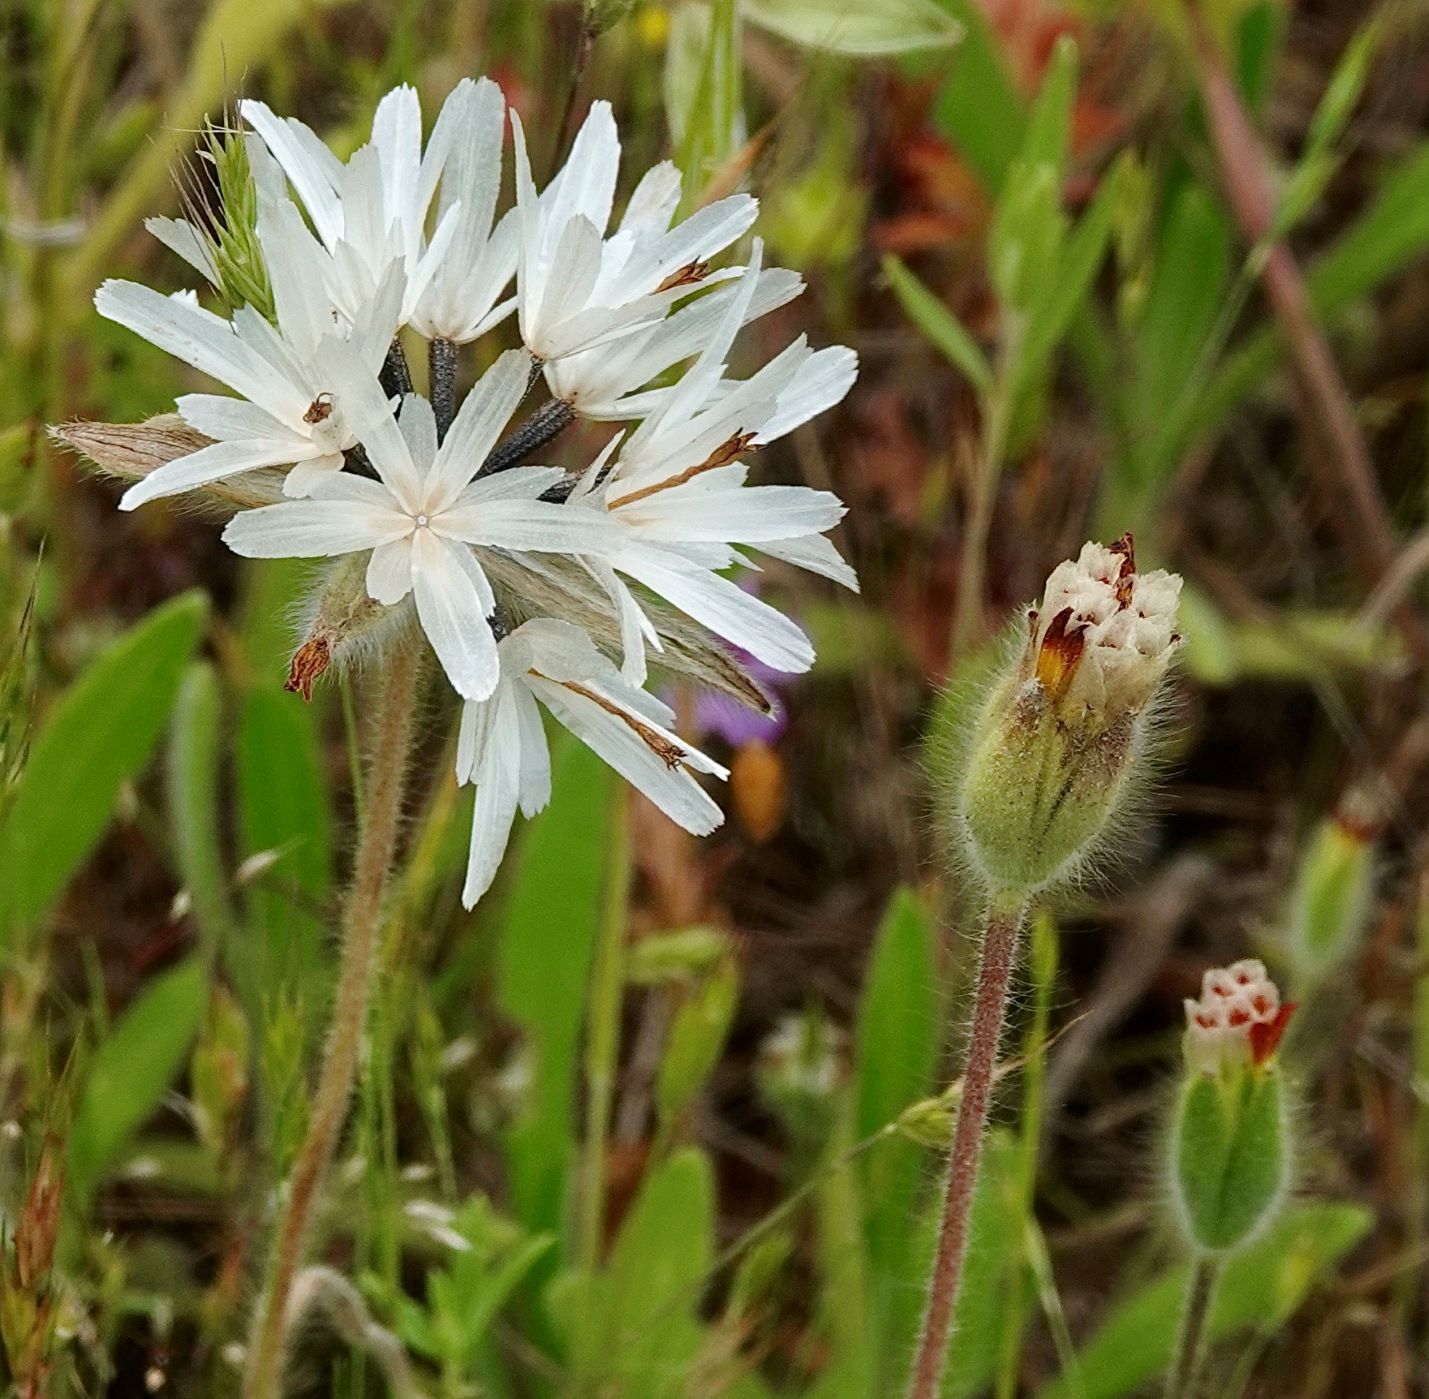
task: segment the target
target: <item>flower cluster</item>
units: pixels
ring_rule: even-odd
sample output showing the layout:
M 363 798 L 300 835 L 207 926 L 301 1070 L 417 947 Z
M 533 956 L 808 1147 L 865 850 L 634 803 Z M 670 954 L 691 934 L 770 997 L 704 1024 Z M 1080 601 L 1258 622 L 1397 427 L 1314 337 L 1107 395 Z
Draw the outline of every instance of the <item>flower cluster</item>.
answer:
M 506 108 L 500 89 L 487 79 L 458 84 L 425 142 L 417 93 L 399 86 L 377 105 L 370 140 L 343 162 L 306 126 L 251 100 L 240 104 L 245 198 L 217 218 L 250 217 L 266 305 L 232 294 L 221 239 L 201 220 L 150 220 L 151 231 L 213 284 L 232 316 L 205 309 L 192 291 L 169 296 L 137 284 L 107 281 L 95 296 L 98 310 L 225 385 L 236 395 L 186 394 L 176 406 L 193 439 L 139 478 L 122 497 L 122 509 L 189 491 L 253 505 L 230 519 L 223 538 L 242 556 L 356 559 L 366 602 L 414 616 L 464 706 L 457 774 L 478 789 L 465 901 L 470 907 L 491 883 L 518 806 L 529 816 L 548 800 L 549 763 L 538 705 L 547 709 L 682 825 L 703 834 L 722 818 L 695 775 L 725 772 L 671 732 L 671 711 L 644 691 L 649 656 L 758 703 L 760 691 L 731 658 L 740 651 L 781 672 L 807 670 L 814 650 L 799 626 L 726 574 L 749 563 L 746 547 L 856 588 L 855 576 L 825 536 L 844 513 L 835 495 L 798 486 L 750 486 L 745 457 L 841 400 L 856 375 L 854 352 L 795 341 L 747 380 L 727 374 L 738 330 L 800 293 L 795 273 L 764 268 L 757 239 L 746 264 L 715 269 L 711 263 L 752 227 L 758 202 L 743 194 L 714 201 L 680 221 L 681 178 L 669 162 L 647 172 L 612 225 L 621 146 L 609 105 L 595 103 L 560 171 L 538 190 L 514 111 L 515 203 L 501 215 Z M 625 424 L 580 472 L 540 464 L 540 451 L 575 419 Z M 457 407 L 457 349 L 513 319 L 522 347 L 499 354 Z M 398 332 L 429 341 L 429 396 L 414 393 Z M 513 419 L 542 376 L 550 396 L 513 426 Z
M 1227 967 L 1205 971 L 1199 1000 L 1185 999 L 1186 1027 L 1183 1049 L 1187 1067 L 1197 1073 L 1216 1074 L 1225 1069 L 1266 1064 L 1276 1051 L 1295 1005 L 1281 1002 L 1277 987 L 1268 977 L 1261 961 L 1245 958 Z

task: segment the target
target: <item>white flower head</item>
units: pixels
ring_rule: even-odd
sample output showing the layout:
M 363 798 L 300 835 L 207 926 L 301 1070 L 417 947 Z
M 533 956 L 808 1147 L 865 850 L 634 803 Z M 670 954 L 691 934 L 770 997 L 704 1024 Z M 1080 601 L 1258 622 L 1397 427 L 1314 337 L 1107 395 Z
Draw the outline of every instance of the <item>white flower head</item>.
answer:
M 565 165 L 541 195 L 535 189 L 521 121 L 513 111 L 517 204 L 520 221 L 520 250 L 517 261 L 518 313 L 523 341 L 536 358 L 549 362 L 607 342 L 658 320 L 669 306 L 709 281 L 708 261 L 747 231 L 757 212 L 757 202 L 743 194 L 713 202 L 672 227 L 680 196 L 679 172 L 669 161 L 655 167 L 641 179 L 616 230 L 607 237 L 620 159 L 620 143 L 610 104 L 596 101 L 578 133 Z
M 1243 959 L 1226 967 L 1206 971 L 1199 1000 L 1185 999 L 1186 1028 L 1183 1047 L 1187 1067 L 1196 1072 L 1209 1074 L 1266 1062 L 1277 1047 L 1294 1005 L 1282 1004 L 1277 988 L 1258 959 Z
M 678 824 L 695 834 L 708 834 L 723 821 L 721 810 L 695 780 L 696 772 L 726 778 L 728 772 L 670 731 L 675 715 L 665 704 L 625 680 L 580 627 L 546 617 L 525 623 L 499 642 L 500 679 L 489 699 L 464 706 L 457 762 L 457 780 L 477 784 L 469 862 L 462 901 L 472 908 L 495 878 L 518 807 L 528 818 L 546 807 L 551 789 L 550 759 L 537 701 Z
M 278 117 L 265 104 L 247 98 L 239 104 L 240 114 L 262 139 L 303 206 L 329 259 L 324 269 L 328 294 L 354 325 L 368 318 L 373 297 L 395 261 L 405 274 L 404 295 L 392 330 L 407 322 L 456 236 L 460 208 L 449 203 L 429 242 L 425 236 L 426 218 L 445 162 L 457 135 L 455 121 L 443 127 L 443 141 L 422 147 L 420 102 L 413 87 L 401 85 L 384 95 L 374 115 L 370 140 L 343 163 L 302 121 Z M 449 98 L 465 110 L 470 96 L 461 86 Z
M 375 378 L 351 362 L 343 391 L 358 407 L 361 440 L 378 480 L 343 471 L 317 484 L 310 500 L 285 502 L 242 512 L 225 527 L 224 541 L 246 557 L 323 557 L 370 551 L 366 588 L 375 601 L 393 605 L 412 593 L 420 622 L 454 688 L 466 699 L 486 699 L 497 684 L 496 642 L 488 623 L 497 603 L 479 558 L 481 549 L 567 553 L 600 549 L 612 532 L 598 512 L 539 499 L 564 476 L 558 468 L 521 467 L 478 479 L 481 466 L 524 393 L 528 360 L 520 351 L 504 354 L 469 394 L 439 447 L 434 413 L 426 399 L 410 394 L 395 419 Z
M 589 471 L 572 499 L 598 501 L 623 529 L 618 543 L 601 563 L 603 581 L 618 605 L 624 622 L 627 677 L 639 681 L 645 673 L 642 640 L 650 641 L 655 631 L 619 574 L 636 581 L 761 662 L 790 673 L 807 670 L 815 657 L 811 643 L 796 623 L 722 574 L 732 565 L 749 562 L 736 546 L 748 546 L 857 589 L 856 577 L 824 535 L 840 521 L 845 507 L 833 494 L 799 486 L 749 486 L 742 454 L 780 437 L 843 398 L 856 375 L 856 356 L 842 346 L 814 352 L 799 340 L 747 381 L 725 381 L 726 357 L 760 283 L 761 248 L 757 239 L 750 263 L 699 358 L 620 447 L 608 471 L 601 462 Z
M 1031 645 L 1038 677 L 1062 713 L 1084 713 L 1107 722 L 1142 711 L 1159 687 L 1180 639 L 1175 630 L 1182 579 L 1163 570 L 1137 574 L 1130 535 L 1111 546 L 1087 542 L 1076 561 L 1062 562 L 1049 576 L 1041 603 L 1035 613 Z

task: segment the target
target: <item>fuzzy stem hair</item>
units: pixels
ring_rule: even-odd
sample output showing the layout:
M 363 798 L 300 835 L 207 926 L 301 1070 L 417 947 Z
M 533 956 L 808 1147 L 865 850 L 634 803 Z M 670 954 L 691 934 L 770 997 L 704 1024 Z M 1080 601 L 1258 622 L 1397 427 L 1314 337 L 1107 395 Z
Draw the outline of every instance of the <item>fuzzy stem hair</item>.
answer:
M 337 1145 L 353 1089 L 372 988 L 384 898 L 397 841 L 421 666 L 417 648 L 406 646 L 396 651 L 382 673 L 382 691 L 366 790 L 367 797 L 344 921 L 339 977 L 322 1065 L 306 1133 L 294 1164 L 250 1338 L 243 1390 L 244 1399 L 279 1399 L 287 1356 L 291 1295 L 311 1231 L 315 1205 Z
M 1219 1260 L 1212 1254 L 1198 1252 L 1192 1262 L 1176 1345 L 1164 1392 L 1165 1399 L 1192 1399 L 1196 1391 L 1212 1304 L 1220 1270 Z
M 970 1213 L 975 1190 L 1009 988 L 1026 907 L 1024 900 L 993 896 L 985 918 L 975 1004 L 960 1102 L 943 1189 L 943 1202 L 934 1262 L 927 1286 L 925 1309 L 906 1399 L 937 1399 L 941 1390 L 951 1328 L 967 1250 Z

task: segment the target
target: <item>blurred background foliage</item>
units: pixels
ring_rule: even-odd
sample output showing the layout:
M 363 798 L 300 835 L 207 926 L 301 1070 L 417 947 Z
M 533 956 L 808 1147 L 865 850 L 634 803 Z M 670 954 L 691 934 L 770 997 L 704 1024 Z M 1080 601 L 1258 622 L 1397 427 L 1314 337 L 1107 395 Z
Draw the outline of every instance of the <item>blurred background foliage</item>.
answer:
M 739 186 L 762 196 L 759 232 L 811 290 L 747 334 L 764 351 L 802 329 L 860 350 L 862 381 L 838 414 L 760 458 L 765 475 L 836 488 L 852 506 L 842 538 L 865 584 L 853 602 L 773 570 L 766 579 L 815 633 L 819 669 L 782 690 L 782 727 L 729 733 L 689 694 L 676 700 L 733 767 L 727 830 L 699 846 L 626 795 L 586 751 L 560 750 L 556 797 L 473 916 L 458 907 L 467 802 L 450 781 L 452 714 L 431 699 L 423 748 L 431 778 L 413 806 L 358 1101 L 324 1218 L 294 1394 L 878 1396 L 896 1392 L 915 1326 L 969 950 L 960 932 L 970 899 L 937 813 L 950 750 L 1001 623 L 1088 534 L 1135 530 L 1143 559 L 1184 572 L 1186 644 L 1160 817 L 1123 841 L 1115 883 L 1095 883 L 1036 919 L 947 1393 L 1114 1397 L 1152 1385 L 1170 1353 L 1183 1278 L 1162 1209 L 1156 1142 L 1182 1010 L 1205 965 L 1256 952 L 1303 1002 L 1289 1051 L 1307 1141 L 1294 1205 L 1228 1272 L 1212 1322 L 1217 1393 L 1312 1396 L 1429 1394 L 1429 876 L 1425 840 L 1426 373 L 1429 369 L 1429 17 L 1419 3 L 1083 0 L 433 0 L 351 4 L 309 0 L 6 0 L 0 73 L 0 616 L 0 1355 L 16 1394 L 229 1393 L 272 1196 L 298 1142 L 334 959 L 327 931 L 342 883 L 366 706 L 361 680 L 303 703 L 281 689 L 304 568 L 235 563 L 207 523 L 165 507 L 126 517 L 45 430 L 69 418 L 140 419 L 194 385 L 184 370 L 91 312 L 102 276 L 187 280 L 140 223 L 180 201 L 173 169 L 243 93 L 260 95 L 351 148 L 388 85 L 415 82 L 431 108 L 464 73 L 497 76 L 550 165 L 567 110 L 607 95 L 621 114 L 629 172 L 673 153 L 694 203 Z

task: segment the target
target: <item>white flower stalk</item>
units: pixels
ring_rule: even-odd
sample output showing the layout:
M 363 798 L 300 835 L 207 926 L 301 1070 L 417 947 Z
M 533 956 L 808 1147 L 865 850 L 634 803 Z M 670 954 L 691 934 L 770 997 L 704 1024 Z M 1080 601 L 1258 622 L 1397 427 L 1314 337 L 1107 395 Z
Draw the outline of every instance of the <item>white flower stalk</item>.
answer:
M 857 578 L 824 535 L 840 521 L 846 508 L 833 494 L 797 486 L 747 486 L 748 467 L 738 457 L 782 436 L 842 399 L 856 377 L 856 355 L 843 346 L 812 352 L 801 338 L 747 381 L 724 381 L 725 359 L 759 285 L 761 248 L 756 240 L 751 264 L 699 358 L 621 447 L 609 471 L 599 462 L 586 474 L 571 500 L 598 502 L 621 527 L 620 541 L 597 567 L 622 616 L 627 677 L 639 682 L 644 674 L 643 640 L 658 646 L 655 630 L 621 576 L 637 581 L 727 641 L 786 673 L 808 670 L 814 658 L 812 645 L 797 624 L 723 575 L 721 570 L 748 561 L 736 546 L 748 546 L 857 589 Z
M 697 783 L 696 772 L 726 779 L 727 771 L 669 731 L 675 715 L 666 705 L 627 681 L 579 627 L 552 619 L 536 619 L 520 626 L 497 645 L 501 677 L 489 699 L 464 705 L 457 762 L 458 781 L 476 784 L 476 802 L 463 902 L 470 909 L 491 885 L 501 860 L 518 807 L 528 818 L 546 807 L 551 791 L 550 757 L 536 701 L 683 828 L 699 835 L 708 834 L 723 821 L 721 809 Z
M 192 296 L 168 296 L 136 283 L 108 280 L 95 293 L 96 310 L 234 390 L 240 398 L 209 394 L 185 394 L 176 403 L 188 426 L 214 440 L 207 446 L 163 465 L 128 490 L 119 504 L 128 511 L 150 500 L 181 493 L 263 467 L 291 467 L 283 487 L 288 495 L 306 495 L 316 481 L 341 469 L 344 453 L 358 442 L 340 383 L 350 363 L 373 375 L 385 356 L 403 287 L 401 269 L 393 264 L 375 288 L 366 313 L 343 326 L 324 290 L 318 251 L 295 209 L 285 203 L 260 213 L 258 232 L 272 287 L 277 326 L 251 307 L 239 307 L 230 322 L 200 307 Z
M 414 89 L 403 85 L 385 94 L 374 115 L 370 140 L 343 163 L 308 126 L 294 118 L 280 118 L 263 103 L 249 99 L 239 103 L 240 114 L 260 136 L 296 194 L 331 259 L 326 269 L 328 292 L 335 304 L 355 325 L 366 319 L 375 293 L 395 260 L 407 277 L 399 320 L 406 324 L 457 235 L 459 208 L 449 202 L 429 242 L 425 235 L 427 214 L 448 156 L 461 133 L 456 120 L 438 124 L 443 138 L 422 148 L 420 102 Z M 461 86 L 451 95 L 462 115 L 470 115 L 470 95 Z M 470 135 L 480 146 L 482 131 Z
M 1294 1006 L 1282 1003 L 1277 988 L 1258 959 L 1243 959 L 1227 967 L 1208 970 L 1203 977 L 1200 999 L 1185 999 L 1186 1027 L 1184 1038 L 1184 1055 L 1187 1068 L 1194 1073 L 1215 1074 L 1264 1063 L 1275 1052 Z
M 540 196 L 534 187 L 522 124 L 512 112 L 521 246 L 517 262 L 518 314 L 523 341 L 537 360 L 552 361 L 602 344 L 659 319 L 670 305 L 695 291 L 710 279 L 708 262 L 752 226 L 758 203 L 747 195 L 732 196 L 708 205 L 671 228 L 680 197 L 680 174 L 669 161 L 655 167 L 641 179 L 615 232 L 607 237 L 620 159 L 620 141 L 609 103 L 596 102 L 581 127 L 565 165 Z
M 497 604 L 479 556 L 482 549 L 578 554 L 603 548 L 613 531 L 597 511 L 538 499 L 563 476 L 558 468 L 521 467 L 476 480 L 483 462 L 524 394 L 528 360 L 520 350 L 503 355 L 469 394 L 440 447 L 431 404 L 415 394 L 404 399 L 399 420 L 392 417 L 377 379 L 352 373 L 346 393 L 359 404 L 362 442 L 379 480 L 344 471 L 317 484 L 311 500 L 286 502 L 243 512 L 227 524 L 223 539 L 238 553 L 248 557 L 323 557 L 370 551 L 366 580 L 370 597 L 389 606 L 412 594 L 421 625 L 455 690 L 466 699 L 484 699 L 494 691 L 498 676 L 496 642 L 488 622 Z

